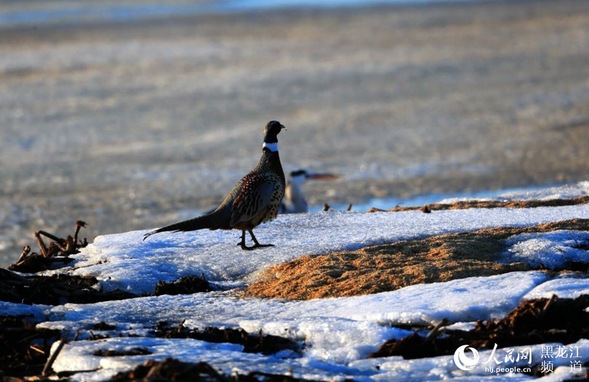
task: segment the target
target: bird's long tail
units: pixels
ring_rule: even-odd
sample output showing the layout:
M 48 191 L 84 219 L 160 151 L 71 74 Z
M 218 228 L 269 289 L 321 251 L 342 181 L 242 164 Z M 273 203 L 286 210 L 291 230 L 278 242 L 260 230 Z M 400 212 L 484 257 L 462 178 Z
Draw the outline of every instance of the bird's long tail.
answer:
M 212 214 L 208 214 L 192 219 L 184 221 L 160 228 L 146 233 L 143 240 L 147 239 L 150 236 L 157 233 L 172 231 L 174 232 L 183 231 L 191 231 L 203 229 L 215 229 L 212 218 L 213 216 Z

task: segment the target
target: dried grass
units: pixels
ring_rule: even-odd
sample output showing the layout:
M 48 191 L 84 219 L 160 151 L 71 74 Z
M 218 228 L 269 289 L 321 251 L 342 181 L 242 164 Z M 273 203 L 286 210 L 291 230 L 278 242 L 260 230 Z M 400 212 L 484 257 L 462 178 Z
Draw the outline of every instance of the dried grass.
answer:
M 478 230 L 473 232 L 453 233 L 366 247 L 356 251 L 345 251 L 319 255 L 307 255 L 286 263 L 274 266 L 262 274 L 259 279 L 248 287 L 244 294 L 251 297 L 298 299 L 304 300 L 309 299 L 361 295 L 395 290 L 406 286 L 423 283 L 440 282 L 475 276 L 485 276 L 532 269 L 527 263 L 501 263 L 497 261 L 505 249 L 504 241 L 514 235 L 532 232 L 547 232 L 557 230 L 589 230 L 589 220 L 576 219 L 567 221 L 538 225 L 530 227 L 506 227 Z

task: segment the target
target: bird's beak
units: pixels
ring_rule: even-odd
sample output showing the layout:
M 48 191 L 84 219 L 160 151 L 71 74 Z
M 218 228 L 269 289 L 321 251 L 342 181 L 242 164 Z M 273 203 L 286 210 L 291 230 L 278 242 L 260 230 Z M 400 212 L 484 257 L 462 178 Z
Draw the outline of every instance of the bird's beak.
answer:
M 307 178 L 311 180 L 334 180 L 340 178 L 340 176 L 338 175 L 327 173 L 312 173 L 314 174 L 309 174 Z

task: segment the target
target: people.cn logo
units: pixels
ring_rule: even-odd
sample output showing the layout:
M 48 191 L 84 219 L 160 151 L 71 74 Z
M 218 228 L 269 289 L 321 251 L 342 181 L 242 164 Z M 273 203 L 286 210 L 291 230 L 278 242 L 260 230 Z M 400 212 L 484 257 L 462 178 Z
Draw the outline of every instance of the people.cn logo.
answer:
M 459 369 L 467 371 L 473 369 L 478 364 L 479 360 L 479 355 L 478 351 L 474 348 L 467 345 L 463 345 L 458 347 L 454 354 L 454 362 Z M 472 353 L 472 356 L 468 356 L 465 351 L 468 350 Z

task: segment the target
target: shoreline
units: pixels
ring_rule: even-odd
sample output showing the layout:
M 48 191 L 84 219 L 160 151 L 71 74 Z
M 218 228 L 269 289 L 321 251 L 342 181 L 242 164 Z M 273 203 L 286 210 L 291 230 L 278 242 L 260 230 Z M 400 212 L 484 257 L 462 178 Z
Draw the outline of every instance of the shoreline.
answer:
M 0 171 L 3 184 L 0 205 L 0 254 L 15 259 L 33 231 L 43 228 L 65 233 L 77 219 L 89 222 L 88 236 L 161 226 L 177 219 L 183 210 L 205 210 L 216 203 L 254 163 L 258 154 L 261 126 L 269 119 L 278 119 L 290 127 L 281 141 L 281 156 L 286 172 L 300 168 L 342 175 L 339 181 L 307 184 L 305 190 L 309 204 L 347 204 L 375 198 L 406 198 L 426 194 L 452 194 L 587 180 L 589 93 L 583 81 L 589 77 L 589 58 L 584 48 L 589 34 L 589 5 L 574 1 L 528 1 L 363 8 L 352 10 L 281 10 L 209 17 L 190 16 L 125 24 L 68 25 L 42 28 L 3 28 L 0 38 L 0 158 L 6 165 Z
M 227 375 L 260 376 L 287 375 L 296 379 L 326 380 L 340 375 L 377 378 L 390 372 L 389 379 L 402 376 L 386 366 L 396 361 L 403 374 L 417 380 L 430 380 L 433 375 L 408 359 L 419 359 L 438 367 L 437 378 L 461 378 L 465 376 L 449 358 L 464 343 L 483 352 L 507 352 L 534 348 L 526 374 L 541 377 L 557 372 L 541 368 L 540 353 L 548 343 L 578 348 L 578 368 L 568 369 L 571 375 L 587 376 L 587 313 L 587 257 L 576 252 L 587 251 L 587 195 L 571 199 L 515 201 L 511 208 L 528 210 L 522 214 L 502 212 L 500 206 L 490 204 L 488 211 L 475 204 L 456 203 L 451 210 L 456 219 L 442 218 L 447 222 L 464 220 L 464 213 L 484 219 L 496 212 L 495 224 L 481 229 L 439 229 L 404 240 L 385 239 L 368 224 L 356 225 L 383 243 L 375 245 L 342 236 L 340 246 L 357 249 L 329 251 L 322 254 L 297 256 L 274 267 L 261 266 L 247 284 L 246 294 L 237 293 L 241 285 L 233 280 L 232 291 L 224 291 L 221 283 L 195 274 L 197 269 L 207 270 L 206 262 L 196 266 L 194 261 L 207 256 L 208 249 L 201 247 L 191 254 L 169 238 L 154 244 L 129 245 L 141 232 L 128 232 L 111 241 L 102 239 L 79 253 L 57 254 L 54 267 L 62 256 L 75 256 L 74 262 L 50 271 L 12 269 L 30 274 L 25 276 L 2 269 L 0 287 L 5 314 L 1 318 L 11 353 L 4 375 L 18 377 L 40 375 L 83 375 L 104 379 L 130 380 L 143 377 L 148 370 L 176 374 L 205 361 L 220 381 Z M 374 222 L 406 220 L 409 213 L 424 228 L 445 213 L 434 208 L 430 213 L 412 212 L 367 213 Z M 316 348 L 338 355 L 342 347 L 350 352 L 350 359 L 322 358 L 319 369 L 307 360 L 317 360 Z M 168 273 L 184 255 L 191 256 L 189 276 Z M 145 255 L 167 247 L 173 252 L 161 264 Z M 504 218 L 516 215 L 525 216 L 522 224 L 508 224 Z M 231 250 L 215 248 L 230 267 Z M 141 269 L 136 278 L 119 272 L 126 267 Z M 552 240 L 552 252 L 538 246 L 537 240 Z M 251 256 L 268 263 L 267 252 L 251 252 Z M 110 261 L 116 272 L 88 268 L 104 266 Z M 29 342 L 37 345 L 36 357 L 28 356 Z M 324 292 L 310 297 L 303 284 L 309 283 L 311 293 L 321 288 Z M 468 375 L 483 376 L 487 369 L 468 370 Z M 223 245 L 236 249 L 231 238 Z M 277 281 L 277 286 L 264 288 L 264 284 Z M 146 285 L 141 293 L 133 283 Z M 332 214 L 331 218 L 344 219 L 344 214 Z M 387 280 L 393 270 L 401 274 Z M 285 243 L 284 253 L 294 251 Z M 559 364 L 568 368 L 568 358 Z M 531 319 L 535 326 L 523 325 Z M 560 221 L 564 214 L 571 219 Z
M 48 5 L 44 2 L 29 2 L 25 5 L 14 6 L 8 5 L 0 6 L 0 29 L 7 28 L 21 29 L 33 26 L 42 28 L 51 27 L 58 27 L 59 25 L 82 26 L 89 24 L 107 25 L 145 22 L 150 23 L 165 20 L 169 21 L 182 18 L 209 17 L 233 15 L 241 15 L 249 13 L 337 11 L 355 11 L 372 8 L 408 8 L 453 5 L 467 6 L 472 3 L 496 3 L 503 0 L 398 0 L 380 1 L 376 0 L 354 1 L 337 0 L 318 3 L 314 1 L 305 2 L 295 1 L 291 2 L 287 1 L 280 3 L 261 1 L 246 2 L 218 1 L 199 3 L 178 0 L 164 4 L 151 2 L 147 0 L 138 6 L 136 1 L 111 2 L 107 1 L 98 6 L 94 5 L 90 6 L 77 2 L 64 3 L 59 6 Z

